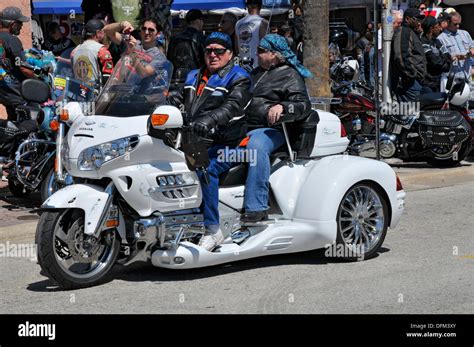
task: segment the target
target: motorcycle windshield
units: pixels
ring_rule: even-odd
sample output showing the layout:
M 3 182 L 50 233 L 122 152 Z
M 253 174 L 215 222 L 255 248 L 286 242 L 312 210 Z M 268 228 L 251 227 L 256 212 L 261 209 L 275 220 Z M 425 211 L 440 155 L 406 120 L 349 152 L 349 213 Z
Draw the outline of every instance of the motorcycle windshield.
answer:
M 73 47 L 63 52 L 57 64 L 53 74 L 53 86 L 52 99 L 57 102 L 63 102 L 65 103 L 73 101 L 80 102 L 88 102 L 94 100 L 94 91 L 93 87 L 75 79 L 74 80 L 74 75 L 71 62 L 71 54 Z
M 130 54 L 124 55 L 117 63 L 115 68 L 97 100 L 96 105 L 95 114 L 116 117 L 130 117 L 142 115 L 150 115 L 156 107 L 167 103 L 167 97 L 173 68 L 171 63 L 167 60 L 148 54 L 142 51 L 135 51 Z

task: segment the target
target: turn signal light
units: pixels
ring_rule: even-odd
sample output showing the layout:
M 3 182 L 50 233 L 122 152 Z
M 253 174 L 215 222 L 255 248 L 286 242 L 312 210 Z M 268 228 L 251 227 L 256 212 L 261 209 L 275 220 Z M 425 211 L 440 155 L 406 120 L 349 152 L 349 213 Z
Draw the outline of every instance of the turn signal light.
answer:
M 347 137 L 347 133 L 345 129 L 343 124 L 341 122 L 341 136 L 339 137 Z
M 119 225 L 119 221 L 117 220 L 109 220 L 107 221 L 106 222 L 106 227 L 110 228 L 113 227 L 117 227 Z
M 169 119 L 169 115 L 167 114 L 153 114 L 151 117 L 151 123 L 153 127 L 163 126 L 167 121 Z
M 62 109 L 60 113 L 60 120 L 65 122 L 69 120 L 69 113 L 67 109 Z
M 403 188 L 400 178 L 399 179 L 398 175 L 396 175 L 396 190 L 399 191 L 403 190 Z
M 53 119 L 49 124 L 51 130 L 55 132 L 59 129 L 59 122 L 55 119 Z

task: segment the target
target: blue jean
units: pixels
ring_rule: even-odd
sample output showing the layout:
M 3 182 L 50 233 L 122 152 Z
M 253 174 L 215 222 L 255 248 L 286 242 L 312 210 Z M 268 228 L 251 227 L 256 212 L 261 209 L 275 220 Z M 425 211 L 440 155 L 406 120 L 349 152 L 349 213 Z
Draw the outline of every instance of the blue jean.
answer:
M 270 167 L 270 154 L 285 143 L 285 137 L 281 130 L 270 128 L 261 128 L 249 132 L 250 139 L 247 145 L 247 151 L 255 151 L 256 155 L 256 165 L 249 165 L 245 189 L 244 207 L 246 212 L 254 212 L 267 210 L 268 206 Z
M 399 85 L 396 91 L 396 92 L 398 99 L 399 102 L 415 102 L 420 94 L 421 94 L 422 89 L 422 85 L 415 79 L 411 80 L 403 81 L 400 86 Z
M 216 145 L 208 148 L 208 153 L 210 161 L 207 171 L 209 178 L 209 185 L 206 185 L 201 171 L 197 172 L 201 182 L 202 195 L 203 195 L 201 207 L 204 218 L 204 223 L 207 228 L 210 226 L 218 226 L 220 221 L 218 206 L 219 204 L 219 176 L 238 164 L 237 162 L 226 162 L 218 159 L 219 151 L 226 147 L 222 145 Z

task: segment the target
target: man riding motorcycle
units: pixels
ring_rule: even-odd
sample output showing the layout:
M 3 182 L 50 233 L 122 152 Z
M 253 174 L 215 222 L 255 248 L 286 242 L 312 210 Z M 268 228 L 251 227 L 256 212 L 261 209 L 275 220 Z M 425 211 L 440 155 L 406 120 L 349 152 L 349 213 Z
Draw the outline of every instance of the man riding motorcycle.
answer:
M 251 97 L 251 84 L 250 77 L 246 71 L 234 64 L 232 42 L 230 37 L 225 33 L 215 32 L 210 34 L 205 43 L 205 66 L 199 70 L 193 70 L 188 74 L 184 89 L 184 102 L 186 111 L 195 133 L 203 137 L 209 137 L 210 130 L 215 129 L 212 135 L 213 145 L 208 149 L 210 161 L 207 171 L 209 178 L 209 185 L 202 184 L 203 201 L 202 205 L 206 234 L 201 238 L 200 245 L 210 251 L 225 240 L 219 226 L 218 196 L 219 184 L 219 175 L 230 169 L 234 163 L 218 160 L 218 152 L 227 146 L 235 147 L 240 139 L 244 138 L 246 131 L 246 126 L 236 121 L 244 116 L 244 109 Z M 201 181 L 204 175 L 200 174 Z

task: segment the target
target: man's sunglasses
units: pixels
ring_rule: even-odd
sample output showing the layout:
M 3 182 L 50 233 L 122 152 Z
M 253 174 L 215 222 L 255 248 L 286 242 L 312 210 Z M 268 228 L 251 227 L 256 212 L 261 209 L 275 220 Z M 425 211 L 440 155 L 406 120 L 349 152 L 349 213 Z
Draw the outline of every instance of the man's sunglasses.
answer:
M 257 53 L 261 54 L 266 53 L 270 50 L 268 50 L 262 47 L 258 47 L 257 49 Z
M 208 55 L 212 53 L 214 53 L 219 56 L 224 54 L 225 53 L 227 49 L 223 48 L 206 48 L 205 51 Z
M 142 32 L 148 32 L 152 33 L 156 32 L 156 29 L 153 28 L 143 27 L 141 29 Z

